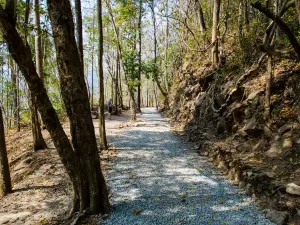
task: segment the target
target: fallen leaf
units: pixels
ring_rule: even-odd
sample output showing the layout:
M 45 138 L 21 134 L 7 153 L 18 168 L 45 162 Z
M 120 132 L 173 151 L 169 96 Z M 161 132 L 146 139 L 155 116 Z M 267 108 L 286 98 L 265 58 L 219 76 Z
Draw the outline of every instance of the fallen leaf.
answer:
M 186 195 L 182 194 L 181 193 L 180 198 L 184 199 L 182 198 L 185 198 L 185 196 Z
M 141 209 L 136 209 L 131 212 L 135 215 L 139 215 L 142 211 Z

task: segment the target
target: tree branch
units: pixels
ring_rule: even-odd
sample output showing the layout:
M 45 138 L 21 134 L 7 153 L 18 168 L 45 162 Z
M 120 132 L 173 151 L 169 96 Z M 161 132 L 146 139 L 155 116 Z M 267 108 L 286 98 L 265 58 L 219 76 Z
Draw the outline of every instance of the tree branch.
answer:
M 252 6 L 264 14 L 269 18 L 273 20 L 279 27 L 287 36 L 298 57 L 299 59 L 300 57 L 300 46 L 295 36 L 290 29 L 286 23 L 282 20 L 281 20 L 279 16 L 275 15 L 268 9 L 262 6 L 263 5 L 259 2 L 256 2 L 251 4 Z

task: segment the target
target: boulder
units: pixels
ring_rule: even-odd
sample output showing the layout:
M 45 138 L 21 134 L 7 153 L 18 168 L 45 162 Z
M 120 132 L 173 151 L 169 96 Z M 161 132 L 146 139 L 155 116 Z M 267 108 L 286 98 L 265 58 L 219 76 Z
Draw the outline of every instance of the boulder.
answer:
M 260 126 L 255 117 L 253 117 L 247 121 L 244 127 L 244 131 L 246 132 L 248 136 L 253 137 L 257 137 L 261 135 L 263 131 L 263 130 Z
M 278 141 L 272 143 L 270 148 L 266 153 L 267 156 L 271 158 L 275 158 L 280 156 L 283 152 L 283 149 Z
M 286 185 L 286 192 L 293 195 L 297 195 L 300 196 L 300 186 L 294 183 L 290 183 Z
M 269 219 L 269 220 L 277 225 L 283 225 L 287 222 L 289 213 L 285 211 L 279 211 L 271 209 L 270 209 L 268 210 L 267 211 L 266 218 Z
M 217 123 L 217 125 L 216 130 L 217 134 L 221 134 L 225 132 L 226 130 L 226 123 L 223 119 L 221 120 Z
M 196 106 L 200 106 L 205 98 L 206 94 L 206 92 L 200 92 L 196 98 L 195 103 Z
M 239 152 L 247 151 L 247 152 L 252 150 L 260 141 L 257 139 L 251 139 L 249 140 L 248 140 L 243 143 L 239 144 L 236 148 Z

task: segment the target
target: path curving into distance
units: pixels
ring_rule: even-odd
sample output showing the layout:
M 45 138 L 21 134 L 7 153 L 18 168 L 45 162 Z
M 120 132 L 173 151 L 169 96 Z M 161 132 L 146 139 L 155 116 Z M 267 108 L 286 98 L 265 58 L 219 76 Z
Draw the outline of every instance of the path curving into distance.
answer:
M 115 136 L 109 137 L 110 142 L 118 149 L 118 155 L 110 163 L 111 170 L 107 171 L 106 177 L 111 193 L 110 201 L 113 207 L 110 217 L 102 222 L 107 225 L 177 225 L 181 224 L 196 225 L 208 224 L 219 225 L 266 225 L 273 224 L 265 218 L 264 213 L 257 208 L 250 198 L 240 193 L 238 189 L 230 184 L 206 158 L 199 156 L 196 151 L 171 132 L 168 122 L 151 108 L 142 109 L 143 115 L 139 116 L 137 126 L 124 128 Z

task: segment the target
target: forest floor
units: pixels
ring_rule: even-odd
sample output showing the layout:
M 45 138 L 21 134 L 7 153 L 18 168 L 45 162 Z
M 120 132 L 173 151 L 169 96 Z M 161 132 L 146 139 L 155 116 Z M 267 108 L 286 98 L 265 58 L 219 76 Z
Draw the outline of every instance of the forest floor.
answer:
M 162 224 L 166 225 L 185 224 L 195 225 L 204 224 L 224 225 L 258 224 L 264 225 L 273 224 L 264 217 L 264 211 L 258 208 L 256 204 L 240 190 L 229 183 L 226 179 L 206 158 L 199 155 L 191 142 L 187 142 L 183 137 L 172 132 L 167 119 L 162 119 L 155 109 L 142 109 L 143 114 L 139 116 L 137 122 L 120 130 L 117 135 L 110 136 L 109 140 L 117 150 L 117 156 L 106 165 L 111 169 L 106 171 L 106 177 L 110 191 L 112 210 L 111 216 L 101 223 L 108 225 L 158 225 Z
M 52 142 L 49 133 L 45 130 L 41 131 L 47 143 L 48 149 L 35 152 L 32 149 L 32 141 L 31 130 L 23 128 L 21 133 L 14 130 L 10 130 L 7 135 L 7 145 L 8 155 L 14 192 L 0 200 L 0 224 L 14 225 L 61 224 L 65 224 L 60 221 L 69 213 L 71 205 L 71 197 L 72 192 L 71 188 L 71 184 Z M 128 120 L 131 116 L 126 112 L 119 116 L 112 116 L 112 120 L 106 120 L 106 127 L 108 137 L 118 134 L 120 124 Z M 110 158 L 116 156 L 115 148 L 111 145 L 110 150 L 101 152 L 101 162 L 104 170 L 109 169 L 106 165 Z M 94 124 L 97 137 L 99 137 L 98 120 L 94 119 Z M 69 124 L 65 122 L 63 126 L 69 138 L 70 136 Z

